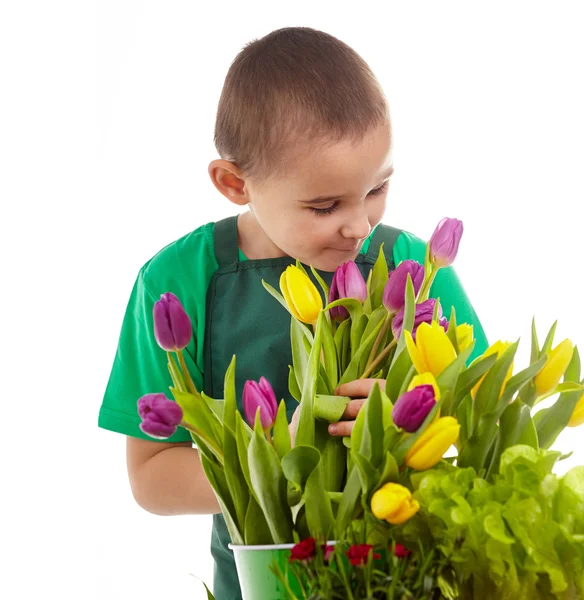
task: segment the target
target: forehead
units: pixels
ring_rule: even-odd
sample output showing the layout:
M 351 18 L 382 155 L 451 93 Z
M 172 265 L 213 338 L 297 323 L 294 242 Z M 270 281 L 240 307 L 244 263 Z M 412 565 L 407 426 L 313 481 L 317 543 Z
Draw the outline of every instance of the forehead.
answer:
M 385 124 L 373 130 L 360 140 L 342 140 L 338 142 L 326 142 L 307 144 L 298 149 L 296 160 L 294 160 L 294 168 L 290 170 L 289 179 L 294 181 L 294 186 L 299 192 L 307 189 L 318 194 L 320 189 L 325 193 L 331 193 L 331 185 L 343 192 L 343 187 L 361 192 L 361 189 L 379 183 L 378 179 L 385 176 L 392 164 L 391 128 L 389 124 Z

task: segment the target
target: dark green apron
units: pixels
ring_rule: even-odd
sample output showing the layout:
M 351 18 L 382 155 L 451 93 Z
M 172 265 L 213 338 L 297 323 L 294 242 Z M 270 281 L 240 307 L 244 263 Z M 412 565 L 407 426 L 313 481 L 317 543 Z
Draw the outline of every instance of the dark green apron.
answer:
M 289 421 L 298 403 L 288 393 L 288 365 L 292 364 L 290 341 L 290 314 L 262 287 L 262 278 L 278 290 L 280 277 L 286 267 L 296 262 L 290 257 L 270 259 L 239 261 L 236 216 L 217 222 L 214 231 L 215 255 L 219 266 L 208 288 L 204 355 L 205 359 L 204 392 L 214 398 L 223 398 L 224 376 L 234 354 L 236 355 L 236 384 L 238 408 L 242 412 L 241 402 L 243 386 L 246 380 L 258 380 L 263 375 L 273 385 L 277 399 L 285 399 Z M 216 600 L 240 600 L 241 596 L 233 554 L 228 548 L 230 538 L 222 515 L 214 515 L 211 549 L 215 562 L 214 593 Z M 360 254 L 355 260 L 365 279 L 374 264 L 382 242 L 389 269 L 393 269 L 393 246 L 401 231 L 381 224 L 376 229 L 367 254 Z M 329 287 L 334 273 L 320 272 Z

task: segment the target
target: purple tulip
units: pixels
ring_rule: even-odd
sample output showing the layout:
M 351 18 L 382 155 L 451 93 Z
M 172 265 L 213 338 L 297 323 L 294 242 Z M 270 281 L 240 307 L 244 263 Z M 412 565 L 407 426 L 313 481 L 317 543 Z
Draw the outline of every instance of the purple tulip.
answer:
M 154 327 L 154 331 L 155 337 L 160 347 L 167 351 L 177 352 L 184 349 L 190 342 L 192 335 L 192 324 L 180 301 L 174 294 L 167 292 L 155 303 L 153 311 Z
M 434 389 L 432 385 L 420 385 L 399 397 L 393 408 L 392 415 L 393 420 L 396 426 L 409 433 L 413 433 L 418 430 L 436 403 Z
M 430 255 L 433 264 L 439 268 L 450 266 L 454 261 L 456 257 L 463 232 L 463 225 L 462 221 L 452 218 L 444 218 L 438 225 L 430 240 Z
M 140 424 L 140 429 L 145 433 L 153 438 L 164 439 L 173 435 L 183 419 L 183 413 L 181 407 L 175 402 L 169 399 L 162 393 L 146 394 L 138 400 L 138 412 L 142 420 Z
M 267 430 L 271 428 L 275 421 L 278 409 L 278 405 L 274 391 L 268 381 L 262 376 L 258 382 L 249 379 L 244 385 L 243 394 L 243 407 L 245 416 L 248 423 L 253 427 L 255 422 L 256 415 L 258 407 L 260 410 L 260 419 L 263 430 Z
M 413 260 L 405 260 L 397 266 L 397 268 L 389 274 L 389 278 L 383 292 L 383 303 L 388 312 L 395 313 L 404 307 L 405 301 L 405 294 L 408 274 L 410 275 L 414 288 L 416 297 L 424 281 L 424 266 Z
M 359 269 L 354 261 L 348 261 L 336 269 L 329 293 L 328 303 L 344 298 L 351 298 L 363 303 L 367 297 L 367 288 L 366 283 Z M 340 306 L 330 309 L 331 318 L 338 321 L 343 321 L 349 317 L 349 313 L 345 307 Z
M 416 305 L 416 309 L 412 334 L 412 337 L 415 342 L 417 329 L 421 323 L 426 322 L 430 324 L 432 321 L 436 303 L 436 299 L 431 298 L 426 301 Z M 392 321 L 392 330 L 393 334 L 396 339 L 400 337 L 403 329 L 404 309 L 403 307 L 395 316 Z M 438 310 L 438 322 L 447 332 L 448 326 L 448 322 L 446 318 L 442 316 L 442 308 L 439 303 Z

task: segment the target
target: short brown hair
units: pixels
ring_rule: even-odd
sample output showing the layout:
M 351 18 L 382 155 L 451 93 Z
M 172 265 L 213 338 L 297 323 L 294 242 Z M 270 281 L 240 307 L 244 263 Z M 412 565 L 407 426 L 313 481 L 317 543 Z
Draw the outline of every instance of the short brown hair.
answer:
M 290 163 L 293 143 L 303 140 L 314 142 L 333 142 L 348 138 L 358 141 L 375 127 L 389 121 L 389 111 L 386 98 L 378 82 L 365 61 L 348 45 L 329 34 L 306 27 L 282 28 L 248 44 L 235 58 L 226 76 L 218 108 L 214 138 L 216 149 L 221 157 L 234 163 L 249 176 L 264 177 L 281 171 L 283 166 Z

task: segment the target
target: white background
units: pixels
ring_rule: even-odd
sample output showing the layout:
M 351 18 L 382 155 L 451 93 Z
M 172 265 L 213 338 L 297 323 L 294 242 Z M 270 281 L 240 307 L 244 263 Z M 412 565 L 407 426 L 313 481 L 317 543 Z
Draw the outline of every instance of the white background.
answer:
M 193 573 L 211 582 L 212 565 L 208 551 L 210 524 L 208 517 L 156 517 L 135 505 L 126 478 L 123 436 L 97 429 L 97 416 L 130 290 L 140 266 L 164 245 L 204 223 L 232 214 L 233 208 L 212 187 L 205 169 L 215 155 L 212 139 L 215 112 L 223 80 L 232 59 L 245 43 L 281 26 L 306 25 L 325 30 L 349 43 L 369 62 L 387 92 L 393 117 L 395 167 L 385 221 L 427 238 L 443 215 L 461 218 L 466 228 L 456 267 L 491 340 L 523 338 L 518 367 L 526 364 L 531 316 L 536 315 L 541 339 L 554 320 L 559 318 L 558 341 L 567 336 L 584 348 L 581 215 L 584 196 L 584 90 L 582 74 L 584 20 L 579 2 L 298 2 L 289 3 L 102 0 L 98 2 L 5 2 L 0 10 L 0 175 L 2 274 L 2 501 L 0 538 L 4 552 L 1 582 L 9 591 L 5 598 L 57 597 L 62 598 L 204 598 Z M 566 431 L 558 447 L 576 452 L 560 469 L 584 462 L 583 429 Z

